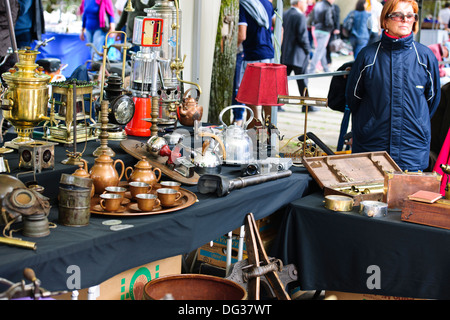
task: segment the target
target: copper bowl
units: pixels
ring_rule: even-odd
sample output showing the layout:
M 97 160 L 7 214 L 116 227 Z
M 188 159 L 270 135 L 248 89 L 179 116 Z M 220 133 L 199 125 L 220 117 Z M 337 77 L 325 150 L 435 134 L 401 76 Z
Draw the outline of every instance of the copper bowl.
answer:
M 247 292 L 242 286 L 230 280 L 214 276 L 198 274 L 182 274 L 180 275 L 174 275 L 166 276 L 149 281 L 144 287 L 143 300 L 159 300 L 163 299 L 186 300 L 247 300 Z

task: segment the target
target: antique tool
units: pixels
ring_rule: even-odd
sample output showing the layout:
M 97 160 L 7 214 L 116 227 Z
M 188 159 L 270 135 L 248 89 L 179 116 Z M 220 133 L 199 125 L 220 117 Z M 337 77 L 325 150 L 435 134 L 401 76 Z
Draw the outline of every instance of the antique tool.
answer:
M 449 179 L 447 184 L 445 188 L 445 199 L 449 199 L 450 201 L 450 179 Z M 448 164 L 441 164 L 441 166 L 440 166 L 444 173 L 449 174 L 450 176 L 450 165 Z
M 14 126 L 18 136 L 11 141 L 5 143 L 5 147 L 9 147 L 14 149 L 18 149 L 18 144 L 26 142 L 33 142 L 31 136 L 33 129 L 41 122 L 47 120 L 52 120 L 47 115 L 48 91 L 49 93 L 48 84 L 50 80 L 50 76 L 43 73 L 41 68 L 35 63 L 36 57 L 40 52 L 27 49 L 18 51 L 19 59 L 14 68 L 2 74 L 2 77 L 7 84 L 7 88 L 3 90 L 1 97 L 3 115 L 4 119 L 8 121 Z
M 252 109 L 246 106 L 228 106 L 221 111 L 219 115 L 219 119 L 224 128 L 222 132 L 219 135 L 225 147 L 226 159 L 224 157 L 224 163 L 229 164 L 237 164 L 242 165 L 254 161 L 254 147 L 253 142 L 246 129 L 248 124 L 252 121 L 254 115 Z M 229 110 L 233 109 L 239 107 L 247 109 L 250 113 L 250 116 L 246 123 L 242 127 L 237 125 L 232 125 L 227 127 L 222 118 L 224 113 Z
M 3 197 L 2 206 L 12 219 L 15 219 L 21 215 L 24 223 L 22 233 L 24 236 L 35 237 L 41 237 L 46 236 L 50 233 L 49 224 L 47 217 L 49 213 L 50 209 L 49 199 L 33 189 L 21 188 L 17 188 Z
M 0 206 L 1 212 L 0 225 L 8 223 L 11 219 L 11 218 L 6 212 L 2 206 L 2 201 L 5 196 L 6 195 L 11 192 L 16 188 L 26 188 L 25 184 L 22 181 L 15 177 L 11 175 L 7 174 L 0 174 Z
M 388 205 L 389 204 L 378 201 L 374 201 L 366 200 L 367 201 L 362 201 L 360 202 L 360 206 L 359 213 L 364 216 L 369 217 L 382 217 L 387 215 L 388 209 Z
M 308 107 L 310 106 L 327 107 L 328 103 L 328 98 L 319 98 L 303 96 L 278 96 L 278 101 L 282 103 L 287 104 L 301 105 L 306 107 L 305 110 L 304 130 L 303 141 L 303 156 L 307 156 L 306 148 L 307 132 L 307 123 Z M 293 102 L 292 100 L 297 101 L 298 102 Z
M 249 300 L 260 300 L 260 277 L 264 275 L 272 288 L 276 297 L 280 300 L 291 300 L 285 289 L 280 279 L 279 273 L 282 269 L 282 264 L 280 260 L 271 260 L 267 255 L 252 213 L 250 213 L 246 216 L 245 233 L 245 239 L 247 248 L 249 265 L 247 271 L 246 269 L 243 275 L 243 280 L 248 282 L 248 292 Z
M 229 179 L 220 175 L 216 175 L 206 174 L 201 176 L 198 181 L 197 186 L 199 192 L 203 194 L 212 193 L 216 193 L 216 195 L 220 197 L 228 195 L 232 191 L 236 189 L 240 189 L 245 187 L 279 179 L 282 178 L 288 177 L 293 173 L 289 170 L 285 170 L 287 171 L 273 172 L 262 175 L 256 175 L 243 177 L 239 177 L 234 179 Z
M 249 274 L 255 272 L 246 270 L 252 267 L 254 271 L 254 266 L 249 266 L 248 259 L 246 259 L 237 262 L 231 265 L 228 273 L 227 274 L 226 278 L 239 284 L 247 291 Z M 278 270 L 278 264 L 281 262 L 269 256 L 269 261 L 276 267 L 271 267 L 277 272 L 281 282 L 283 288 L 286 288 L 288 284 L 292 282 L 297 281 L 298 277 L 297 274 L 297 270 L 294 264 L 282 266 L 281 270 Z M 264 287 L 266 292 L 270 294 L 271 298 L 277 298 L 273 289 L 265 276 L 260 276 L 261 283 Z
M 32 169 L 36 172 L 40 172 L 44 169 L 53 169 L 54 167 L 55 154 L 54 151 L 54 145 L 58 143 L 43 141 L 32 141 L 34 142 L 20 144 L 18 149 L 19 157 L 19 169 Z
M 7 285 L 8 289 L 5 291 L 0 293 L 0 300 L 9 300 L 23 298 L 27 297 L 34 299 L 39 299 L 53 296 L 66 293 L 67 291 L 50 292 L 41 287 L 41 283 L 39 279 L 37 279 L 35 274 L 33 270 L 29 268 L 25 268 L 23 274 L 26 280 L 31 281 L 31 284 L 25 284 L 24 280 L 20 281 L 22 282 L 14 283 L 4 278 L 0 278 L 0 283 L 3 285 Z

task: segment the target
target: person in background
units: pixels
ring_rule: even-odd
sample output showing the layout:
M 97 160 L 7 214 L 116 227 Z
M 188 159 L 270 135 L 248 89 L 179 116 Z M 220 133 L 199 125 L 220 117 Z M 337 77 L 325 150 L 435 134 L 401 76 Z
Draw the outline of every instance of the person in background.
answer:
M 0 63 L 3 63 L 0 67 L 0 75 L 5 72 L 9 70 L 17 62 L 15 59 L 15 55 L 11 54 L 8 55 L 8 49 L 11 48 L 11 53 L 13 47 L 10 35 L 10 31 L 9 27 L 5 1 L 0 1 Z M 17 0 L 9 0 L 10 4 L 12 20 L 14 24 L 17 19 L 19 11 L 19 4 Z M 1 81 L 3 82 L 3 78 L 0 77 Z
M 127 41 L 132 42 L 133 33 L 134 25 L 134 21 L 135 17 L 140 16 L 148 16 L 144 9 L 153 7 L 155 4 L 155 0 L 131 0 L 131 4 L 134 9 L 135 10 L 130 12 L 123 10 L 126 6 L 127 2 L 126 0 L 123 9 L 122 7 L 122 12 L 119 20 L 115 28 L 116 32 L 117 31 L 123 30 L 124 26 L 126 28 L 125 31 L 127 35 Z M 139 46 L 135 46 L 130 50 L 135 52 L 139 51 Z M 162 28 L 167 27 L 166 25 Z
M 31 47 L 33 40 L 41 40 L 41 36 L 45 33 L 45 25 L 43 12 L 43 8 L 41 0 L 19 0 L 19 12 L 17 20 L 15 24 L 15 35 L 18 49 L 26 47 Z
M 450 2 L 446 2 L 444 6 L 445 7 L 441 9 L 438 14 L 438 21 L 440 24 L 441 25 L 441 29 L 447 29 L 449 28 L 450 12 Z
M 331 47 L 330 45 L 331 41 L 339 38 L 340 30 L 340 8 L 337 4 L 333 4 L 333 15 L 334 25 L 335 23 L 334 29 L 330 35 L 326 49 L 326 60 L 329 67 L 331 66 L 332 62 L 331 51 Z
M 103 47 L 105 43 L 105 38 L 107 33 L 115 30 L 114 15 L 115 15 L 114 8 L 111 0 L 82 0 L 80 7 L 80 12 L 82 15 L 82 29 L 80 34 L 80 38 L 82 41 L 86 41 L 93 44 L 98 52 L 103 52 Z M 92 49 L 91 50 L 91 56 L 95 62 L 103 59 Z M 109 18 L 109 30 L 105 31 L 101 28 L 104 28 L 106 24 L 106 18 Z
M 281 63 L 287 66 L 287 75 L 290 75 L 292 71 L 297 75 L 305 74 L 308 66 L 309 60 L 310 47 L 306 23 L 306 18 L 304 14 L 307 4 L 306 0 L 290 0 L 291 7 L 283 13 L 283 39 L 281 47 Z M 298 79 L 297 84 L 300 95 L 303 96 L 307 87 L 307 81 L 304 79 Z
M 438 62 L 432 51 L 424 45 L 414 40 L 414 35 L 418 30 L 418 3 L 414 0 L 387 0 L 382 10 L 380 23 L 384 30 L 380 41 L 369 45 L 362 49 L 357 56 L 348 76 L 346 91 L 346 100 L 352 114 L 352 153 L 386 151 L 399 166 L 403 170 L 413 171 L 424 170 L 428 167 L 430 147 L 431 118 L 437 109 L 441 95 Z
M 316 3 L 313 10 L 309 16 L 311 23 L 312 31 L 315 47 L 312 59 L 311 59 L 307 73 L 315 73 L 318 62 L 321 62 L 324 72 L 329 72 L 328 65 L 326 59 L 326 49 L 330 35 L 334 30 L 335 26 L 333 14 L 333 5 L 336 0 L 323 0 Z
M 242 43 L 244 56 L 239 79 L 238 87 L 240 86 L 246 67 L 250 63 L 272 63 L 274 60 L 274 49 L 272 41 L 272 33 L 271 31 L 275 14 L 273 6 L 271 2 L 267 0 L 240 0 L 238 30 L 238 48 Z M 271 114 L 271 107 L 265 106 L 263 112 L 266 116 Z M 253 111 L 256 118 L 258 118 L 257 106 L 249 106 Z M 248 127 L 252 127 L 256 122 L 252 120 Z
M 369 43 L 372 43 L 377 41 L 380 40 L 381 36 L 381 32 L 382 32 L 380 24 L 380 17 L 383 6 L 378 0 L 370 0 L 371 5 L 370 9 L 371 17 L 371 23 L 370 34 Z
M 368 22 L 370 18 L 370 13 L 366 11 L 367 4 L 366 0 L 358 0 L 355 6 L 355 10 L 353 12 L 353 18 L 354 20 L 352 29 L 350 32 L 349 39 L 351 44 L 353 48 L 353 54 L 355 58 L 356 58 L 361 49 L 367 45 L 369 41 L 370 35 L 370 31 L 368 27 Z
M 448 42 L 447 42 L 443 44 L 440 43 L 434 44 L 428 46 L 436 57 L 439 63 L 445 60 L 449 57 L 449 51 L 450 43 Z M 450 81 L 450 77 L 448 75 L 444 64 L 439 64 L 440 85 L 442 86 L 449 82 Z
M 316 1 L 317 0 L 307 0 L 307 8 L 305 12 L 305 16 L 308 18 L 310 13 L 313 11 Z M 313 48 L 314 43 L 312 33 L 310 20 L 307 20 L 307 24 L 308 36 L 310 43 L 311 48 Z M 310 58 L 312 58 L 313 53 L 312 49 L 310 53 Z

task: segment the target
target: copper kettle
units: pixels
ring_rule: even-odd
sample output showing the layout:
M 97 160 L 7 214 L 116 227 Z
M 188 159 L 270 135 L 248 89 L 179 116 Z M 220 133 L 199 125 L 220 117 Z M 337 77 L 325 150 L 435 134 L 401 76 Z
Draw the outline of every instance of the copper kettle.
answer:
M 91 178 L 90 174 L 88 172 L 88 168 L 87 161 L 83 159 L 79 159 L 83 162 L 83 165 L 80 164 L 78 169 L 74 171 L 74 172 L 72 175 L 84 178 Z M 95 193 L 95 188 L 94 184 L 92 184 L 91 197 L 93 197 Z
M 95 193 L 99 194 L 103 193 L 106 187 L 111 186 L 117 186 L 123 175 L 125 170 L 124 164 L 122 160 L 118 159 L 114 161 L 111 157 L 106 154 L 106 151 L 103 151 L 101 155 L 96 158 L 93 166 L 91 167 L 90 172 L 91 178 L 95 187 Z M 117 163 L 121 163 L 122 167 L 121 174 L 119 175 L 115 167 Z
M 136 181 L 148 183 L 150 185 L 155 185 L 161 178 L 161 170 L 156 167 L 154 169 L 145 156 L 139 161 L 138 161 L 134 168 L 128 166 L 125 171 L 125 176 L 128 182 Z M 128 176 L 128 171 L 131 170 L 130 176 Z
M 202 117 L 203 111 L 203 107 L 198 104 L 198 100 L 200 96 L 199 90 L 197 88 L 197 99 L 193 98 L 190 94 L 187 98 L 187 95 L 192 88 L 189 88 L 183 96 L 183 103 L 177 107 L 177 116 L 180 123 L 184 126 L 193 126 L 195 121 L 196 120 L 200 121 Z

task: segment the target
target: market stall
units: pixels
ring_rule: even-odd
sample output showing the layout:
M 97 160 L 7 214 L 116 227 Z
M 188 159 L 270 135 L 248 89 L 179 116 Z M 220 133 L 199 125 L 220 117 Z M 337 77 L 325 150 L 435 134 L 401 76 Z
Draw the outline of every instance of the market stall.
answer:
M 257 220 L 269 215 L 296 199 L 308 193 L 311 176 L 302 168 L 293 168 L 293 174 L 289 177 L 237 190 L 224 197 L 218 197 L 214 194 L 199 194 L 196 186 L 183 185 L 182 187 L 196 194 L 199 201 L 182 210 L 154 215 L 131 216 L 92 214 L 88 225 L 81 227 L 64 226 L 58 223 L 58 206 L 53 203 L 48 219 L 56 224 L 56 228 L 51 229 L 49 236 L 36 238 L 22 237 L 24 240 L 37 242 L 37 250 L 31 250 L 4 245 L 0 245 L 0 273 L 2 277 L 16 282 L 21 280 L 23 268 L 29 267 L 33 269 L 45 288 L 49 290 L 67 290 L 66 282 L 69 276 L 66 269 L 72 265 L 79 266 L 82 273 L 81 288 L 97 285 L 118 273 L 149 262 L 189 252 L 243 225 L 245 217 L 251 211 Z M 44 194 L 56 200 L 58 192 L 61 173 L 73 173 L 78 166 L 64 165 L 59 163 L 66 158 L 66 149 L 62 146 L 55 146 L 55 168 L 44 170 L 36 175 L 36 179 L 45 189 Z M 118 154 L 114 159 L 122 159 L 126 166 L 135 166 L 137 159 L 125 153 L 120 147 L 120 142 L 110 142 L 110 147 Z M 94 161 L 92 153 L 99 144 L 93 141 L 88 143 L 84 158 L 88 161 L 90 169 Z M 5 154 L 11 168 L 11 174 L 17 174 L 18 153 Z M 226 176 L 234 177 L 240 174 L 239 168 L 231 166 L 223 169 Z M 106 223 L 109 220 L 119 220 L 124 228 L 117 231 Z M 33 173 L 18 176 L 24 181 L 33 180 Z

